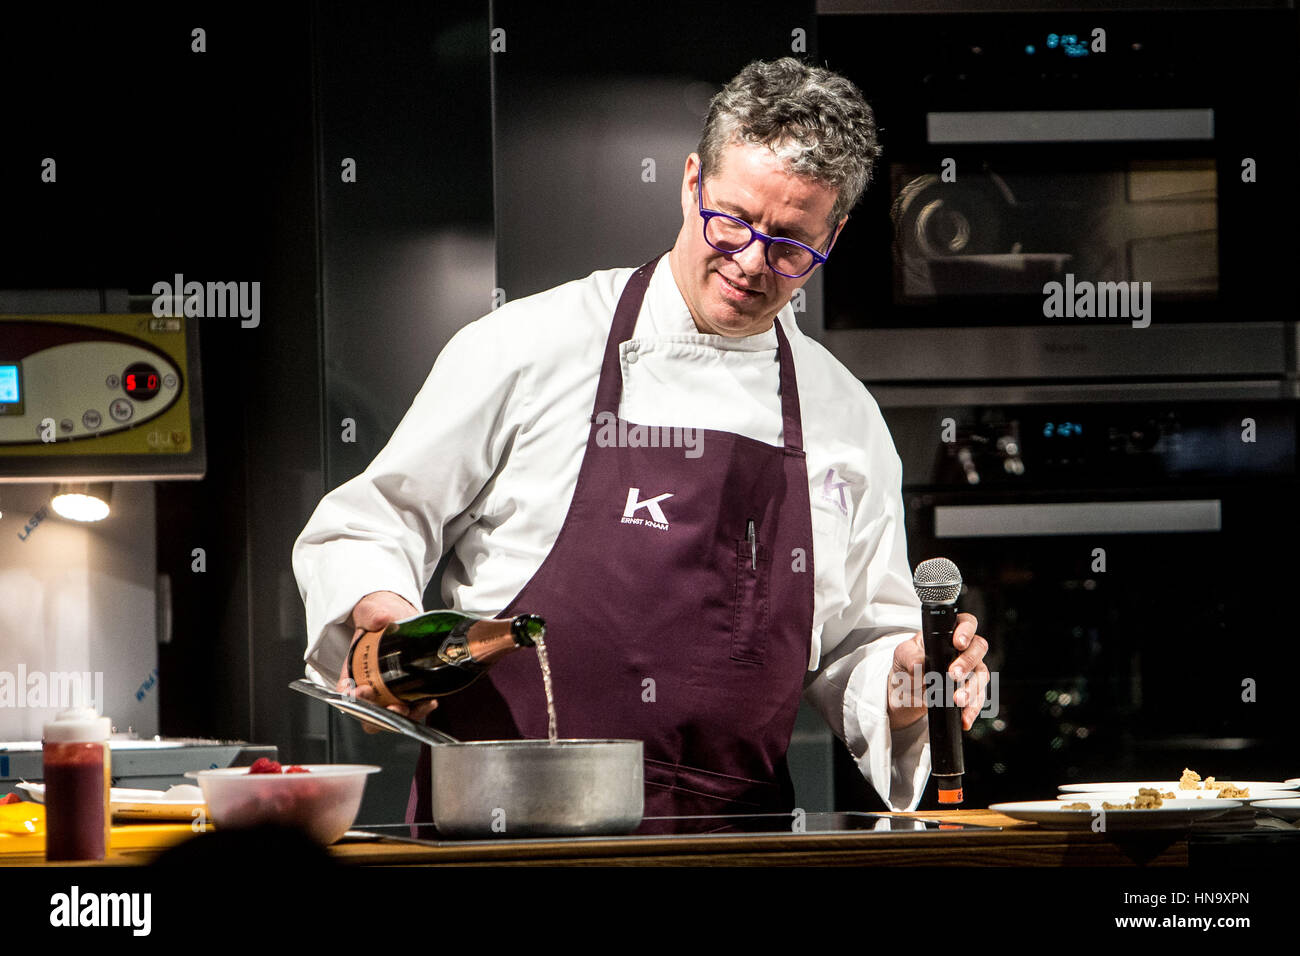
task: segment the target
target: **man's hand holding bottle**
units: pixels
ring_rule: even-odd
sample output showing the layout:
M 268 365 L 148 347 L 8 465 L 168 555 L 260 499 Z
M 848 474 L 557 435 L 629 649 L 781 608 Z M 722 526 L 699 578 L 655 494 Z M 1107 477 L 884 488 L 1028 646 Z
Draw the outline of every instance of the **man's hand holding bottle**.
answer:
M 353 642 L 362 633 L 381 631 L 391 622 L 408 618 L 421 613 L 409 602 L 391 590 L 368 593 L 353 608 L 348 623 L 354 627 Z M 336 689 L 342 693 L 353 694 L 358 698 L 374 701 L 376 696 L 374 688 L 367 684 L 355 684 L 349 674 L 348 665 L 345 661 Z M 402 704 L 388 705 L 388 709 L 419 723 L 437 706 L 437 699 L 429 699 L 412 706 Z M 376 733 L 381 728 L 363 721 L 363 727 L 367 733 Z

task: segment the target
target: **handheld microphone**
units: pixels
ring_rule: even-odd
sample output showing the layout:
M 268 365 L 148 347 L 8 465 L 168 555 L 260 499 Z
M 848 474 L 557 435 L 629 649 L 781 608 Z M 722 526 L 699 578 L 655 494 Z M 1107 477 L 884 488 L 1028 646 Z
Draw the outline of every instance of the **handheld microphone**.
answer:
M 940 694 L 926 693 L 927 713 L 932 763 L 932 776 L 936 779 L 940 804 L 960 804 L 963 800 L 962 781 L 964 770 L 962 739 L 961 708 L 955 705 L 947 689 L 949 685 L 948 671 L 957 654 L 953 639 L 957 613 L 956 604 L 962 581 L 959 570 L 953 562 L 945 558 L 934 558 L 922 562 L 914 571 L 914 586 L 922 604 L 922 629 L 925 651 L 924 674 L 938 676 L 941 690 Z

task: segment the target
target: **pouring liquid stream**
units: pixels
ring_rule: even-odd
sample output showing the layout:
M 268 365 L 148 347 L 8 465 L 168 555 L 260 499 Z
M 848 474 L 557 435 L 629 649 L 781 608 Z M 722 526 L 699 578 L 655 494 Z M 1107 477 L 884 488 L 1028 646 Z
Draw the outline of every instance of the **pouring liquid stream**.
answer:
M 542 674 L 548 714 L 548 740 L 550 744 L 556 744 L 558 740 L 556 714 L 553 695 L 551 670 L 544 637 L 540 634 L 534 636 L 534 640 Z

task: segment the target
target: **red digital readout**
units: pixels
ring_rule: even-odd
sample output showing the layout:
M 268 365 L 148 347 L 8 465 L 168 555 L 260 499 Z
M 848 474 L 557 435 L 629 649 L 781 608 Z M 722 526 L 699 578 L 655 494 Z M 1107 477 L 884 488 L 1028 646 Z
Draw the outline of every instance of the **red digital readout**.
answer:
M 128 366 L 122 373 L 122 385 L 124 393 L 130 398 L 139 401 L 147 401 L 157 395 L 161 388 L 161 376 L 157 369 L 149 363 L 139 362 Z

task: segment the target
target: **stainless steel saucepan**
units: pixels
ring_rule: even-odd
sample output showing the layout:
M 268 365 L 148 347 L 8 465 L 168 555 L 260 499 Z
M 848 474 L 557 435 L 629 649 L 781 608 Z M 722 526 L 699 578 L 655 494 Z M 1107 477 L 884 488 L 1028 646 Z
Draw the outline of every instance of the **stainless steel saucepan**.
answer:
M 553 744 L 546 740 L 461 741 L 367 701 L 322 688 L 306 680 L 296 680 L 289 688 L 327 702 L 348 715 L 409 736 L 432 747 L 432 813 L 439 832 L 449 837 L 517 837 L 627 834 L 640 825 L 644 810 L 643 743 L 637 740 L 562 739 Z

